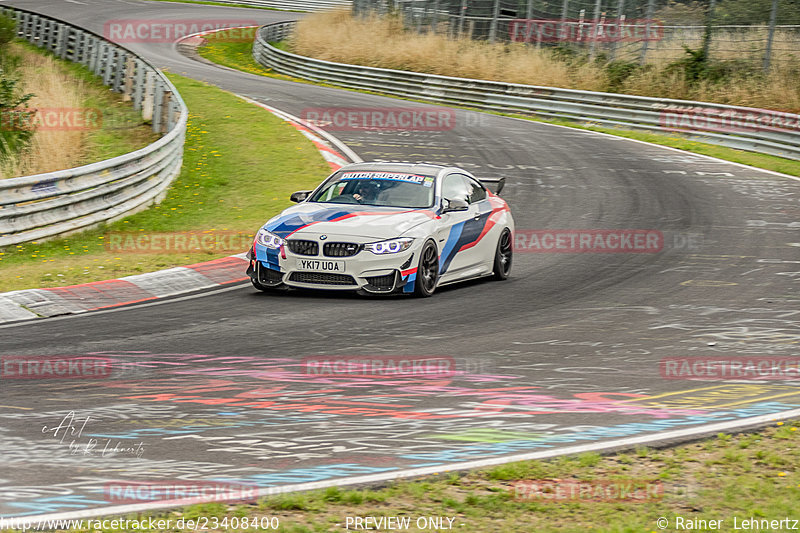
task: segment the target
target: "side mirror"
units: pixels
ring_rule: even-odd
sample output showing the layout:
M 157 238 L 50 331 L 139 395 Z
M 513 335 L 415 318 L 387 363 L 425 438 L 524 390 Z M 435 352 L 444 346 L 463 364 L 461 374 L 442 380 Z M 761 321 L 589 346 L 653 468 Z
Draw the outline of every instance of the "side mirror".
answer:
M 296 202 L 298 203 L 304 201 L 312 191 L 297 191 L 291 194 L 290 199 L 292 202 Z
M 444 206 L 442 212 L 442 214 L 450 212 L 465 211 L 469 209 L 469 204 L 465 200 L 461 199 L 444 199 Z

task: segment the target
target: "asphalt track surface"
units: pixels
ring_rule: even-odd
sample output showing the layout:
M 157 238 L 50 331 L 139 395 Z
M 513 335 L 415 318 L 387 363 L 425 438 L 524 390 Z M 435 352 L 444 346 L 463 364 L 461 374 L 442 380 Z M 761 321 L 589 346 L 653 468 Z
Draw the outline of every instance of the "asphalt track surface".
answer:
M 504 196 L 511 204 L 518 230 L 651 230 L 663 233 L 663 248 L 657 253 L 533 253 L 528 240 L 518 242 L 511 279 L 505 282 L 476 281 L 441 289 L 432 299 L 368 298 L 336 293 L 262 294 L 245 285 L 150 304 L 0 327 L 0 356 L 91 355 L 113 365 L 106 379 L 4 380 L 0 385 L 0 513 L 5 516 L 79 513 L 86 516 L 117 511 L 122 504 L 150 504 L 112 491 L 110 483 L 173 483 L 212 480 L 253 484 L 266 491 L 446 470 L 533 453 L 554 454 L 579 445 L 631 444 L 634 440 L 684 439 L 717 429 L 713 424 L 752 426 L 800 409 L 800 390 L 792 379 L 733 380 L 667 375 L 663 361 L 670 358 L 797 358 L 800 338 L 800 236 L 800 182 L 791 178 L 646 144 L 576 130 L 457 110 L 455 129 L 433 132 L 336 132 L 364 160 L 421 161 L 462 166 L 482 176 L 507 176 Z M 209 82 L 299 116 L 306 107 L 416 107 L 421 104 L 233 72 L 182 57 L 171 44 L 129 44 L 161 68 Z M 259 24 L 296 18 L 298 14 L 133 0 L 18 0 L 5 3 L 55 16 L 101 33 L 106 19 L 254 18 Z M 439 357 L 454 364 L 456 372 L 432 375 L 320 375 L 309 372 L 306 357 L 370 356 L 381 360 Z

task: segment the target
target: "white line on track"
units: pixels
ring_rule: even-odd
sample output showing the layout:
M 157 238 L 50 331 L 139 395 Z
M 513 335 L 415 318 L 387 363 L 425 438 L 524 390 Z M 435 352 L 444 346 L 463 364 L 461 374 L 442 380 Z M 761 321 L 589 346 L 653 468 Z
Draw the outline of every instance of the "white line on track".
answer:
M 640 140 L 607 133 L 550 123 L 531 120 L 515 117 L 504 117 L 529 123 L 535 123 L 560 128 L 565 128 L 575 132 L 581 132 L 608 137 L 613 139 L 632 142 L 675 152 L 685 155 L 690 155 L 728 164 L 736 166 L 745 169 L 756 171 L 794 180 L 800 181 L 800 177 L 790 175 L 766 169 L 756 167 L 690 151 Z M 634 130 L 624 130 L 628 132 Z
M 677 430 L 664 431 L 640 436 L 566 447 L 557 449 L 484 459 L 460 463 L 447 464 L 406 470 L 313 482 L 302 483 L 259 489 L 257 495 L 262 497 L 289 492 L 312 490 L 353 485 L 384 483 L 400 479 L 454 471 L 489 467 L 516 461 L 547 459 L 563 455 L 606 451 L 610 449 L 623 448 L 629 449 L 642 444 L 651 445 L 655 443 L 751 427 L 760 426 L 776 421 L 800 416 L 800 408 L 783 412 Z M 177 501 L 161 501 L 91 509 L 73 512 L 25 517 L 34 520 L 71 520 L 155 510 L 184 505 Z

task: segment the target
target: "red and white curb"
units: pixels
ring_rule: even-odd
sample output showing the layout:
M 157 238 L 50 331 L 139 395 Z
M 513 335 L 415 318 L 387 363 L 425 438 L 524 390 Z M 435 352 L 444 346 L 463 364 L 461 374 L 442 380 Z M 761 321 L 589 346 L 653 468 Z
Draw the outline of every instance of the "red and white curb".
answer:
M 20 290 L 0 294 L 0 323 L 61 315 L 81 313 L 153 300 L 247 280 L 245 273 L 248 262 L 243 253 L 210 261 L 148 273 L 129 276 L 121 278 L 62 287 Z
M 81 313 L 143 302 L 248 280 L 246 275 L 247 261 L 243 253 L 201 263 L 115 279 L 63 287 L 19 290 L 0 294 L 0 323 L 27 320 L 38 318 Z M 287 113 L 244 96 L 236 96 L 263 109 L 290 123 L 316 146 L 333 171 L 337 170 L 351 161 L 360 162 L 361 158 L 339 140 L 315 126 Z M 347 154 L 343 155 L 336 148 Z
M 328 163 L 333 171 L 339 170 L 343 166 L 351 162 L 363 162 L 361 158 L 341 141 L 329 133 L 314 125 L 300 118 L 242 95 L 235 95 L 247 102 L 258 106 L 268 111 L 274 115 L 293 125 L 297 130 L 314 144 Z M 337 147 L 342 153 L 337 151 Z

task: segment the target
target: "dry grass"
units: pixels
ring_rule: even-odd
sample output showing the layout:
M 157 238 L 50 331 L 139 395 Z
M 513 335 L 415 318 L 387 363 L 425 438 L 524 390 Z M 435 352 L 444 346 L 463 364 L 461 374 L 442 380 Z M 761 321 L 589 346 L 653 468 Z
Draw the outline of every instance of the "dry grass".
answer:
M 587 90 L 602 90 L 602 68 L 588 64 L 580 69 L 572 69 L 565 63 L 554 60 L 548 52 L 533 52 L 523 45 L 495 45 L 467 39 L 456 40 L 433 34 L 420 35 L 404 31 L 400 20 L 391 18 L 378 18 L 354 19 L 346 10 L 315 14 L 304 18 L 298 26 L 291 43 L 292 49 L 298 53 L 332 61 L 347 62 L 371 66 L 463 77 L 552 86 L 574 86 Z
M 619 92 L 636 95 L 690 100 L 777 110 L 794 113 L 800 112 L 800 74 L 796 68 L 788 64 L 777 64 L 767 77 L 756 77 L 743 75 L 725 83 L 704 82 L 689 84 L 682 72 L 667 73 L 662 69 L 655 69 L 635 74 L 623 83 Z
M 420 34 L 405 31 L 400 20 L 393 18 L 353 18 L 347 10 L 314 14 L 305 18 L 299 24 L 290 44 L 293 51 L 300 54 L 333 61 L 451 76 L 597 91 L 610 91 L 647 96 L 707 101 L 796 112 L 800 111 L 800 72 L 795 61 L 776 61 L 769 76 L 754 76 L 752 71 L 746 70 L 723 83 L 688 83 L 682 71 L 665 69 L 669 62 L 666 50 L 680 48 L 679 43 L 658 43 L 647 56 L 652 60 L 647 69 L 639 69 L 622 82 L 615 82 L 603 64 L 598 62 L 567 60 L 551 48 L 538 49 L 520 44 L 493 44 L 465 39 L 451 39 L 444 35 Z M 753 44 L 742 37 L 739 50 L 734 40 L 727 42 L 725 54 L 740 58 L 751 57 L 752 53 L 745 49 Z M 789 57 L 786 50 L 799 48 L 789 36 L 778 36 L 775 47 L 781 58 Z
M 747 28 L 721 27 L 713 32 L 709 52 L 711 58 L 721 60 L 749 61 L 756 65 L 762 64 L 768 33 L 767 27 L 763 25 L 755 25 Z M 649 42 L 646 57 L 648 63 L 662 67 L 683 55 L 683 44 L 695 50 L 703 46 L 704 28 L 700 26 L 665 28 L 664 39 Z M 780 29 L 775 32 L 771 59 L 773 63 L 796 63 L 800 54 L 800 32 Z M 619 59 L 638 61 L 641 50 L 641 42 L 626 42 L 619 45 Z
M 22 93 L 36 93 L 25 107 L 32 108 L 43 108 L 78 109 L 83 106 L 84 95 L 87 91 L 86 83 L 81 80 L 77 80 L 53 58 L 32 51 L 17 43 L 10 43 L 8 47 L 8 54 L 19 57 L 20 62 L 17 72 L 21 80 L 20 85 Z M 32 136 L 30 148 L 23 153 L 11 159 L 0 168 L 3 177 L 9 177 L 35 174 L 70 168 L 78 165 L 85 155 L 88 131 L 74 131 L 47 129 L 40 129 Z

